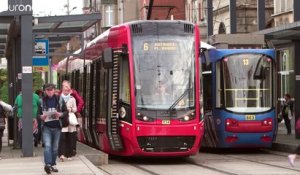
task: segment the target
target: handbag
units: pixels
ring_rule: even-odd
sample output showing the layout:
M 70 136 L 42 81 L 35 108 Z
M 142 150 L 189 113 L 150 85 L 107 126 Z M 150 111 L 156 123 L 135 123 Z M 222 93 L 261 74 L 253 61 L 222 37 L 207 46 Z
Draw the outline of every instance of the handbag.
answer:
M 78 122 L 75 114 L 71 112 L 69 114 L 69 121 L 70 125 L 74 125 L 74 126 L 78 125 Z
M 292 113 L 290 109 L 288 109 L 288 118 L 291 120 L 293 118 Z
M 281 113 L 280 112 L 277 116 L 277 122 L 280 123 L 282 122 L 283 118 Z

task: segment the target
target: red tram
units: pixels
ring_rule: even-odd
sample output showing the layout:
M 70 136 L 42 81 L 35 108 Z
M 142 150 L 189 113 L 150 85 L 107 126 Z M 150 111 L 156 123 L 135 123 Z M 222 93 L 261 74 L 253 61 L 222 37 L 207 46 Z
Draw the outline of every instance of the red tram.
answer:
M 84 51 L 85 60 L 77 58 L 71 58 L 68 64 L 68 70 L 73 71 L 69 77 L 74 87 L 82 93 L 86 104 L 83 116 L 83 127 L 85 143 L 92 145 L 110 154 L 126 156 L 188 156 L 198 152 L 203 132 L 203 121 L 200 116 L 199 94 L 200 90 L 199 79 L 199 40 L 199 30 L 196 25 L 183 21 L 136 21 L 112 27 L 89 43 Z M 58 65 L 60 70 L 65 69 L 65 60 Z M 60 76 L 61 81 L 66 76 Z

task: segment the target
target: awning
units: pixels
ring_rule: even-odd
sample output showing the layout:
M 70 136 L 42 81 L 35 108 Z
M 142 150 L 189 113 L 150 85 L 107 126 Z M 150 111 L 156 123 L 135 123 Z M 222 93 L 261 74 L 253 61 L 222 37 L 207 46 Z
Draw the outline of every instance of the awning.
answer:
M 286 24 L 275 27 L 268 29 L 262 30 L 255 33 L 257 34 L 263 34 L 265 35 L 265 39 L 270 40 L 300 40 L 300 21 L 296 21 L 298 22 L 290 23 Z
M 34 17 L 33 18 L 33 32 L 34 38 L 39 39 L 49 39 L 49 56 L 54 55 L 54 50 L 61 47 L 68 42 L 69 42 L 71 38 L 75 36 L 75 37 L 80 35 L 92 26 L 101 21 L 101 13 L 93 13 L 91 14 L 70 15 L 60 16 Z M 4 16 L 0 16 L 0 57 L 4 57 L 11 52 L 10 47 L 10 42 L 14 37 L 16 35 L 20 32 L 20 26 L 17 19 L 15 21 L 13 17 Z M 65 56 L 67 54 L 61 54 L 61 56 Z

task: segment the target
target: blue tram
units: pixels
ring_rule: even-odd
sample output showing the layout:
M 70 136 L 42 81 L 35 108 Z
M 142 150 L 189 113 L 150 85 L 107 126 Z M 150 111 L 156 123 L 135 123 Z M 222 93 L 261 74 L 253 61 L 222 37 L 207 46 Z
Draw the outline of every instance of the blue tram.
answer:
M 271 49 L 217 49 L 213 48 L 202 52 L 201 58 L 202 60 L 202 86 L 203 90 L 202 99 L 203 113 L 205 124 L 205 132 L 203 138 L 202 146 L 207 147 L 227 148 L 240 147 L 271 147 L 272 143 L 276 136 L 277 128 L 277 123 L 275 109 L 275 51 Z

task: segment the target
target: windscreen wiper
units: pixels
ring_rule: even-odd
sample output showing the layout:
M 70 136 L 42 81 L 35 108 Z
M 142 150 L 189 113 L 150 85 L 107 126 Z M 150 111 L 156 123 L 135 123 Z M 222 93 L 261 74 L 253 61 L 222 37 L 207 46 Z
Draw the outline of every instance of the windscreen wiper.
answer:
M 174 109 L 177 105 L 183 98 L 187 93 L 188 92 L 190 91 L 190 88 L 189 88 L 185 90 L 182 95 L 180 95 L 178 99 L 169 107 L 168 111 L 170 111 Z

